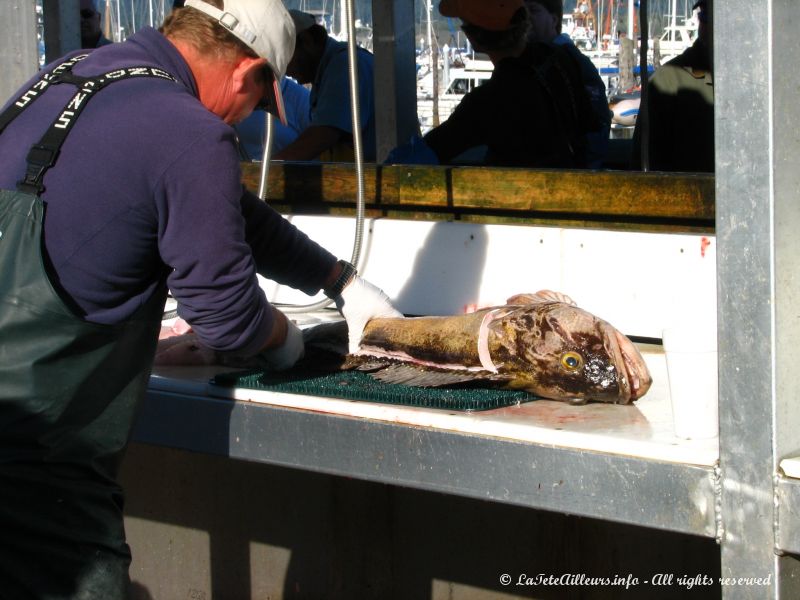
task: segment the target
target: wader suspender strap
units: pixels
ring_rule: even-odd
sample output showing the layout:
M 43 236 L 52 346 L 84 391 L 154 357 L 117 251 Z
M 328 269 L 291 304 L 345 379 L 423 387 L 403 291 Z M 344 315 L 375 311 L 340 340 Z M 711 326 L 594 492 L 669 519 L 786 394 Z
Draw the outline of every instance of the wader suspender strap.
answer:
M 173 76 L 164 70 L 154 67 L 127 67 L 108 72 L 103 75 L 91 77 L 81 77 L 72 73 L 72 67 L 90 54 L 82 54 L 62 63 L 39 80 L 0 116 L 0 132 L 32 102 L 38 98 L 46 87 L 52 84 L 69 83 L 79 88 L 44 134 L 38 143 L 32 146 L 27 156 L 27 170 L 23 179 L 17 183 L 17 189 L 22 192 L 38 195 L 44 191 L 43 178 L 47 170 L 53 166 L 63 143 L 89 99 L 98 91 L 113 82 L 136 77 L 155 77 L 178 82 Z
M 15 118 L 32 102 L 40 97 L 41 93 L 52 83 L 54 83 L 57 78 L 62 72 L 70 70 L 76 64 L 90 55 L 87 53 L 76 56 L 69 60 L 58 65 L 49 72 L 45 74 L 28 90 L 24 93 L 0 115 L 0 134 L 4 131 L 6 126 Z

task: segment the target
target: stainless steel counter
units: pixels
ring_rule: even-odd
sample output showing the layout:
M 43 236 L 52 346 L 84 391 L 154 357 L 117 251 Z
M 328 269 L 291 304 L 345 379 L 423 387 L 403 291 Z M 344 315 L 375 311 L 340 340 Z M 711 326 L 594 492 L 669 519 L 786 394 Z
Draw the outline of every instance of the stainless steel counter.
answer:
M 160 368 L 154 373 L 135 435 L 137 441 L 332 474 L 634 524 L 709 537 L 716 537 L 717 440 L 679 440 L 672 435 L 663 353 L 653 350 L 644 353 L 656 383 L 648 394 L 632 406 L 591 404 L 577 407 L 551 401 L 539 400 L 502 409 L 465 413 L 242 389 L 216 388 L 207 382 L 221 367 L 185 367 Z

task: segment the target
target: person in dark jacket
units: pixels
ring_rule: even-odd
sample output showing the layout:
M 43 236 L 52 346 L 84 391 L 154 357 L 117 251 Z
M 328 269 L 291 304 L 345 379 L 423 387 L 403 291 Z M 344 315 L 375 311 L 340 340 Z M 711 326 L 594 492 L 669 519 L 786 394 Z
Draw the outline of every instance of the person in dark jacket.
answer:
M 648 83 L 646 101 L 642 107 L 634 130 L 632 166 L 635 170 L 644 168 L 644 151 L 647 150 L 647 168 L 651 170 L 675 172 L 702 172 L 713 173 L 715 168 L 714 127 L 714 93 L 712 47 L 710 20 L 711 1 L 701 0 L 693 6 L 698 12 L 698 36 L 692 46 L 656 70 Z
M 243 188 L 233 127 L 260 104 L 284 119 L 279 83 L 294 47 L 294 26 L 280 0 L 186 0 L 185 8 L 173 11 L 159 31 L 146 27 L 124 42 L 70 54 L 46 67 L 7 102 L 0 113 L 0 387 L 0 596 L 11 598 L 69 598 L 115 600 L 128 597 L 130 552 L 125 540 L 122 515 L 123 494 L 115 479 L 153 361 L 168 287 L 179 302 L 179 312 L 206 346 L 218 352 L 257 357 L 266 368 L 286 369 L 303 355 L 302 333 L 263 296 L 257 273 L 315 295 L 320 288 L 337 302 L 355 339 L 371 316 L 397 315 L 385 295 Z
M 81 48 L 95 48 L 113 43 L 107 38 L 102 34 L 101 22 L 102 14 L 98 9 L 97 4 L 98 0 L 80 0 L 79 8 L 80 12 Z
M 466 151 L 479 146 L 486 146 L 484 165 L 559 168 L 581 168 L 586 166 L 586 134 L 597 127 L 577 64 L 565 51 L 551 44 L 529 42 L 530 18 L 522 0 L 442 0 L 438 10 L 445 16 L 461 18 L 462 28 L 476 51 L 486 53 L 494 65 L 492 76 L 487 82 L 467 93 L 447 120 L 427 133 L 392 151 L 386 162 L 404 163 L 450 164 Z
M 592 61 L 576 47 L 571 38 L 562 32 L 563 0 L 524 0 L 531 16 L 532 27 L 529 37 L 533 43 L 552 43 L 564 49 L 579 66 L 583 85 L 589 97 L 593 112 L 599 125 L 599 129 L 587 133 L 586 163 L 589 168 L 602 168 L 608 149 L 612 113 L 609 108 L 605 85 Z

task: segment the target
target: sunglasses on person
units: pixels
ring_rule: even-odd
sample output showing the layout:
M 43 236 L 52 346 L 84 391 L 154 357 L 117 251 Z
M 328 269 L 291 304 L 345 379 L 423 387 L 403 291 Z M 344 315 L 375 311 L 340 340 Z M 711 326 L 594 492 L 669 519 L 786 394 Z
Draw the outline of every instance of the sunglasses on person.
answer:
M 262 70 L 262 75 L 265 88 L 265 92 L 255 107 L 257 109 L 266 111 L 270 111 L 275 108 L 271 94 L 266 92 L 273 89 L 274 79 L 274 74 L 268 66 L 265 66 Z

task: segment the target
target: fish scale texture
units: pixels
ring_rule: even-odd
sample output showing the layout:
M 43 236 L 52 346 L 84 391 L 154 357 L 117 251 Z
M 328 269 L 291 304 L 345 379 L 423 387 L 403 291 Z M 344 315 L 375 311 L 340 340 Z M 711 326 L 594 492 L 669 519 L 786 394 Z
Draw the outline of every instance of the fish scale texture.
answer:
M 218 374 L 210 383 L 222 387 L 233 387 L 373 402 L 418 407 L 465 411 L 479 411 L 509 406 L 537 399 L 534 395 L 523 391 L 477 388 L 422 388 L 399 384 L 388 384 L 376 380 L 368 374 L 356 371 L 344 371 L 325 375 L 292 372 L 276 373 L 262 370 Z

